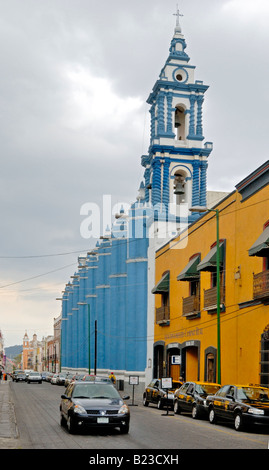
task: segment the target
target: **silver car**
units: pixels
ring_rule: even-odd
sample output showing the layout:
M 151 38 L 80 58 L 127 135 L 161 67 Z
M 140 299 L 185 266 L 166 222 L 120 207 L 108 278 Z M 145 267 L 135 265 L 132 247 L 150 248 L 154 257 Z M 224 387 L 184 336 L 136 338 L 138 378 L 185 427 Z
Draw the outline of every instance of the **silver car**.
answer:
M 42 377 L 40 373 L 38 372 L 30 372 L 27 378 L 27 382 L 28 384 L 32 382 L 40 383 L 41 385 L 42 381 Z

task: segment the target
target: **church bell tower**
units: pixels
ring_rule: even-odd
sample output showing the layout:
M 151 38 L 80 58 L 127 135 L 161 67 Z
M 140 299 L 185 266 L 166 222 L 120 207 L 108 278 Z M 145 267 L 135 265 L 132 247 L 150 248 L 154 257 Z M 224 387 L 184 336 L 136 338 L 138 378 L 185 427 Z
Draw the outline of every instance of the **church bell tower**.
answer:
M 154 206 L 161 205 L 163 211 L 169 211 L 169 204 L 177 206 L 184 203 L 189 207 L 199 205 L 206 206 L 207 174 L 208 159 L 213 147 L 212 142 L 204 142 L 203 127 L 203 111 L 204 95 L 208 88 L 201 80 L 195 80 L 195 67 L 189 63 L 190 59 L 186 51 L 186 42 L 179 23 L 180 12 L 177 8 L 176 18 L 176 25 L 169 51 L 169 55 L 149 96 L 147 102 L 150 106 L 150 127 L 151 131 L 148 155 L 143 155 L 141 163 L 145 168 L 144 176 L 145 182 L 144 201 Z M 192 222 L 199 215 L 188 212 L 188 221 Z

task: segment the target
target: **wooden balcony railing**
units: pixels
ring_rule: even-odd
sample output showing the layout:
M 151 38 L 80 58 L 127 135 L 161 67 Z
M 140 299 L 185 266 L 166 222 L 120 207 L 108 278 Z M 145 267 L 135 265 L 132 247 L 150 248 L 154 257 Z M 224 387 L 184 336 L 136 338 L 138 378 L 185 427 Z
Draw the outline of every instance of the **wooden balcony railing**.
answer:
M 267 270 L 260 273 L 256 274 L 253 275 L 253 297 L 255 300 L 258 299 L 268 299 L 269 297 L 269 270 Z
M 156 308 L 156 323 L 159 324 L 164 324 L 170 321 L 170 306 L 161 306 L 163 307 Z
M 207 290 L 204 290 L 204 308 L 207 310 L 213 309 L 217 308 L 217 287 L 214 287 Z M 220 303 L 223 304 L 224 302 L 224 286 L 221 286 L 220 291 Z
M 183 316 L 187 316 L 198 313 L 200 310 L 200 301 L 199 296 L 195 295 L 191 295 L 191 296 L 184 298 L 183 299 Z

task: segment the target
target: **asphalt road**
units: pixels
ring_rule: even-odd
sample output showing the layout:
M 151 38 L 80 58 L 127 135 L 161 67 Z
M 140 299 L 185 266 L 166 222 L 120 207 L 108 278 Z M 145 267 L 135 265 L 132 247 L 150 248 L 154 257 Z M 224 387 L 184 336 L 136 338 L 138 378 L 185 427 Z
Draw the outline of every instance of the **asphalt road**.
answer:
M 166 410 L 159 411 L 155 406 L 144 407 L 141 402 L 136 406 L 130 406 L 131 414 L 130 431 L 128 435 L 123 435 L 117 430 L 87 432 L 79 435 L 69 435 L 68 430 L 60 426 L 60 415 L 59 411 L 60 397 L 64 390 L 63 386 L 52 385 L 46 382 L 39 384 L 29 384 L 12 382 L 11 388 L 15 411 L 18 431 L 18 442 L 17 449 L 112 449 L 157 449 L 160 454 L 162 449 L 187 450 L 202 449 L 268 449 L 269 435 L 264 431 L 249 430 L 245 432 L 236 432 L 232 425 L 224 423 L 213 425 L 205 420 L 194 420 L 189 414 L 175 415 L 170 410 L 167 416 Z

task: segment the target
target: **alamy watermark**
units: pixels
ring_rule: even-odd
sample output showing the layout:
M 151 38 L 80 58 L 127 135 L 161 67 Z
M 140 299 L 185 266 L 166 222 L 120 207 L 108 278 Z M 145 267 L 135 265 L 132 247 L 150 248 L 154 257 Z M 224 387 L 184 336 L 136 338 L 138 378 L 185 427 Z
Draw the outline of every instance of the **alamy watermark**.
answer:
M 133 204 L 119 203 L 112 205 L 112 199 L 111 195 L 103 195 L 102 207 L 93 202 L 87 202 L 82 205 L 80 210 L 80 214 L 83 218 L 80 227 L 80 231 L 81 237 L 85 239 L 114 238 L 123 238 L 136 239 L 147 238 L 156 240 L 158 243 L 167 241 L 172 238 L 179 236 L 180 240 L 173 248 L 180 249 L 187 247 L 188 237 L 188 217 L 189 209 L 188 204 L 184 203 L 181 204 L 169 203 L 167 207 L 162 204 L 153 205 L 149 203 L 144 203 L 138 202 Z

